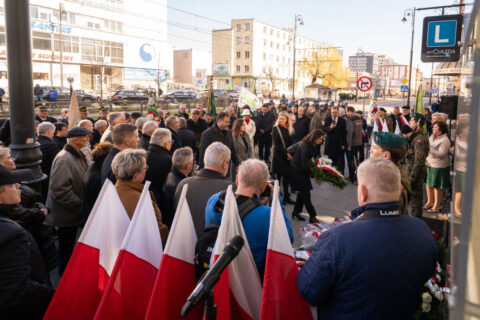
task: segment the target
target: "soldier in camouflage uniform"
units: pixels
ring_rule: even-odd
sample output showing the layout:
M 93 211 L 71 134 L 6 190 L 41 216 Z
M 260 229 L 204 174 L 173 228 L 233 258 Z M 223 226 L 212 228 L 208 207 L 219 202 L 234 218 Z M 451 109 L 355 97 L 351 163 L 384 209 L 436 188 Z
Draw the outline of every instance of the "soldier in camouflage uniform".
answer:
M 407 152 L 405 158 L 405 165 L 404 169 L 410 178 L 412 196 L 410 200 L 411 206 L 411 214 L 420 218 L 422 215 L 423 193 L 423 183 L 426 176 L 426 161 L 429 151 L 429 141 L 427 136 L 423 132 L 423 128 L 425 124 L 426 120 L 424 115 L 412 111 L 412 116 L 409 123 L 410 127 L 414 131 L 403 135 L 407 141 Z
M 402 163 L 406 153 L 406 142 L 403 137 L 389 132 L 377 132 L 379 131 L 373 133 L 373 139 L 374 143 L 370 151 L 371 158 L 383 157 L 391 161 L 399 168 L 401 175 L 401 180 L 402 190 L 399 201 L 400 205 L 399 211 L 403 214 L 408 214 L 408 206 L 411 195 L 410 179 L 405 173 Z

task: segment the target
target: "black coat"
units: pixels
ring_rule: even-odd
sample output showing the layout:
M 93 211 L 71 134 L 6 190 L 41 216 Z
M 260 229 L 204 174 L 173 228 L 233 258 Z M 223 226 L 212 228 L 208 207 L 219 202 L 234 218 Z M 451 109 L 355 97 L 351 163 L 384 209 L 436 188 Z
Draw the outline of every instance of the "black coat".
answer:
M 186 128 L 181 128 L 177 130 L 177 134 L 179 138 L 182 143 L 182 147 L 190 147 L 194 153 L 198 152 L 196 145 L 196 140 L 194 132 Z
M 67 138 L 66 137 L 62 137 L 54 136 L 53 139 L 54 142 L 56 143 L 59 150 L 63 149 L 63 148 L 67 142 Z
M 47 121 L 52 123 L 52 124 L 57 122 L 57 119 L 49 116 L 46 116 L 48 117 L 44 120 L 43 120 L 37 115 L 35 115 L 35 120 L 40 122 L 41 123 Z
M 138 146 L 138 148 L 141 148 L 145 150 L 146 151 L 148 151 L 150 144 L 150 142 L 151 136 L 146 135 L 142 133 L 141 135 L 140 133 L 140 140 Z
M 309 118 L 305 115 L 300 118 L 299 118 L 297 114 L 295 123 L 293 126 L 295 133 L 295 137 L 297 141 L 299 141 L 309 133 L 310 122 L 310 118 Z
M 88 217 L 95 203 L 103 185 L 102 182 L 102 177 L 101 173 L 102 169 L 102 162 L 94 162 L 89 168 L 87 172 L 87 179 L 85 184 L 84 201 L 84 211 L 85 217 Z
M 337 117 L 337 123 L 335 128 L 331 129 L 330 126 L 333 121 L 332 117 L 327 117 L 324 123 L 323 128 L 326 134 L 325 143 L 325 154 L 330 157 L 337 157 L 342 155 L 342 151 L 341 147 L 343 146 L 345 151 L 347 148 L 346 123 L 345 119 Z
M 310 170 L 308 166 L 310 162 L 314 155 L 314 146 L 310 145 L 303 141 L 300 141 L 297 147 L 292 164 L 292 174 L 290 175 L 290 179 L 292 191 L 301 191 L 312 190 L 311 175 Z
M 271 168 L 272 172 L 282 176 L 289 174 L 290 168 L 290 162 L 287 157 L 287 150 L 290 145 L 292 145 L 292 140 L 290 135 L 288 129 L 281 126 L 274 126 L 272 131 L 273 143 L 273 151 L 272 166 Z M 278 128 L 279 128 L 285 144 L 285 147 L 283 144 L 279 132 Z
M 5 208 L 0 216 L 0 255 L 1 259 L 0 266 L 0 313 L 3 319 L 42 319 L 43 316 L 49 304 L 54 292 L 40 252 L 36 243 L 31 234 L 26 231 L 18 224 L 6 217 Z
M 199 138 L 200 138 L 201 135 L 208 127 L 205 121 L 201 118 L 199 118 L 197 122 L 195 122 L 191 119 L 187 120 L 187 128 L 192 131 L 193 131 L 196 137 Z
M 94 129 L 93 132 L 92 147 L 99 143 L 100 143 L 100 142 L 102 135 L 97 129 Z
M 108 177 L 114 185 L 116 182 L 116 178 L 112 171 L 111 165 L 114 157 L 121 151 L 115 147 L 112 147 L 112 148 L 109 153 L 104 160 L 101 170 L 101 182 L 102 186 L 103 184 Z
M 179 136 L 176 131 L 175 131 L 170 128 L 166 128 L 169 130 L 170 130 L 172 138 L 172 145 L 170 151 L 173 155 L 173 152 L 177 149 L 183 147 L 182 142 Z
M 147 161 L 148 169 L 146 175 L 146 180 L 151 181 L 150 189 L 153 193 L 156 201 L 162 213 L 166 210 L 165 206 L 166 202 L 164 196 L 163 190 L 168 174 L 171 170 L 172 166 L 172 155 L 170 151 L 158 145 L 154 144 L 151 144 L 147 153 Z
M 178 169 L 173 168 L 171 172 L 168 175 L 165 183 L 164 190 L 164 195 L 166 202 L 166 207 L 165 205 L 166 210 L 162 212 L 162 221 L 170 228 L 175 214 L 174 201 L 174 197 L 177 187 L 181 180 L 185 179 L 187 177 L 182 173 L 177 170 Z
M 232 134 L 230 130 L 221 131 L 218 127 L 216 123 L 211 127 L 202 133 L 199 151 L 200 157 L 200 162 L 199 164 L 200 168 L 204 168 L 204 158 L 205 152 L 208 146 L 214 142 L 220 142 L 227 146 L 231 151 L 231 160 L 234 162 L 235 166 L 239 165 L 238 160 L 236 154 L 235 147 L 234 147 Z
M 272 132 L 272 129 L 274 125 L 275 121 L 275 117 L 273 113 L 269 111 L 265 114 L 263 114 L 263 112 L 258 113 L 254 120 L 256 127 L 256 135 L 261 138 L 266 137 L 270 137 Z M 260 130 L 264 130 L 264 134 L 260 133 Z
M 0 129 L 0 142 L 1 140 L 4 146 L 8 146 L 9 145 L 11 141 L 10 132 L 10 120 L 8 119 L 6 119 L 4 123 L 2 125 Z
M 402 119 L 402 114 L 400 114 L 397 116 L 397 120 L 399 124 L 400 128 L 400 130 L 406 125 L 410 126 L 409 125 L 409 122 L 411 118 L 411 115 L 410 114 L 406 116 L 403 117 L 406 119 L 406 124 L 403 124 Z
M 37 137 L 37 141 L 40 145 L 40 149 L 42 153 L 42 161 L 41 166 L 43 173 L 45 173 L 49 177 L 53 161 L 58 152 L 60 151 L 56 143 L 51 139 L 45 136 L 39 136 Z

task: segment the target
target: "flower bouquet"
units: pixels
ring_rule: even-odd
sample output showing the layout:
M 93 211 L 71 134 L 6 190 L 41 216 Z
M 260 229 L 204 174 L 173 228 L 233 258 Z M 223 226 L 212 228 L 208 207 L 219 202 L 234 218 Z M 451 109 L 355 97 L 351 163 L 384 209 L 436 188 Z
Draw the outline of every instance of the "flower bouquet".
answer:
M 347 183 L 345 180 L 343 175 L 332 165 L 332 161 L 326 157 L 322 157 L 310 162 L 309 166 L 311 173 L 317 184 L 321 184 L 321 183 L 325 182 L 329 183 L 338 188 L 342 189 L 346 187 Z
M 431 278 L 426 282 L 418 304 L 416 309 L 414 319 L 431 320 L 439 320 L 448 319 L 448 308 L 447 303 L 448 295 L 450 292 L 448 277 L 450 272 L 450 267 L 446 262 L 446 247 L 443 238 L 438 239 L 438 234 L 434 233 L 434 235 L 437 240 L 437 243 L 439 251 L 439 260 L 437 263 L 435 271 Z

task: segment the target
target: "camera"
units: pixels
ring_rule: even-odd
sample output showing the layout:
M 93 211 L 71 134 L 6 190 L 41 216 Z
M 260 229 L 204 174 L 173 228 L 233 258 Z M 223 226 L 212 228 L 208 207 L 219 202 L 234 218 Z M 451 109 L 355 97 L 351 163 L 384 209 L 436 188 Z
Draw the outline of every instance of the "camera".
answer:
M 267 185 L 265 189 L 261 195 L 259 196 L 262 197 L 269 197 L 273 196 L 271 194 L 271 190 L 270 185 L 273 185 L 274 184 L 274 180 L 268 180 L 267 183 Z

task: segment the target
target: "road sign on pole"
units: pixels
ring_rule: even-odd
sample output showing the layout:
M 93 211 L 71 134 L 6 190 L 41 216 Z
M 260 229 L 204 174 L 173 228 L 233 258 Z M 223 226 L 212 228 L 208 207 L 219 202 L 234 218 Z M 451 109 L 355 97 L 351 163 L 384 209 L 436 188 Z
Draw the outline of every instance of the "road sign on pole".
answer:
M 408 85 L 401 85 L 401 92 L 408 92 Z
M 458 61 L 460 57 L 460 50 L 459 43 L 461 40 L 461 36 L 463 20 L 463 16 L 459 14 L 455 15 L 433 16 L 424 18 L 423 28 L 422 47 L 421 60 L 424 62 L 449 62 Z
M 366 76 L 361 76 L 357 81 L 357 87 L 360 91 L 365 92 L 371 89 L 373 85 L 373 83 L 372 79 Z

